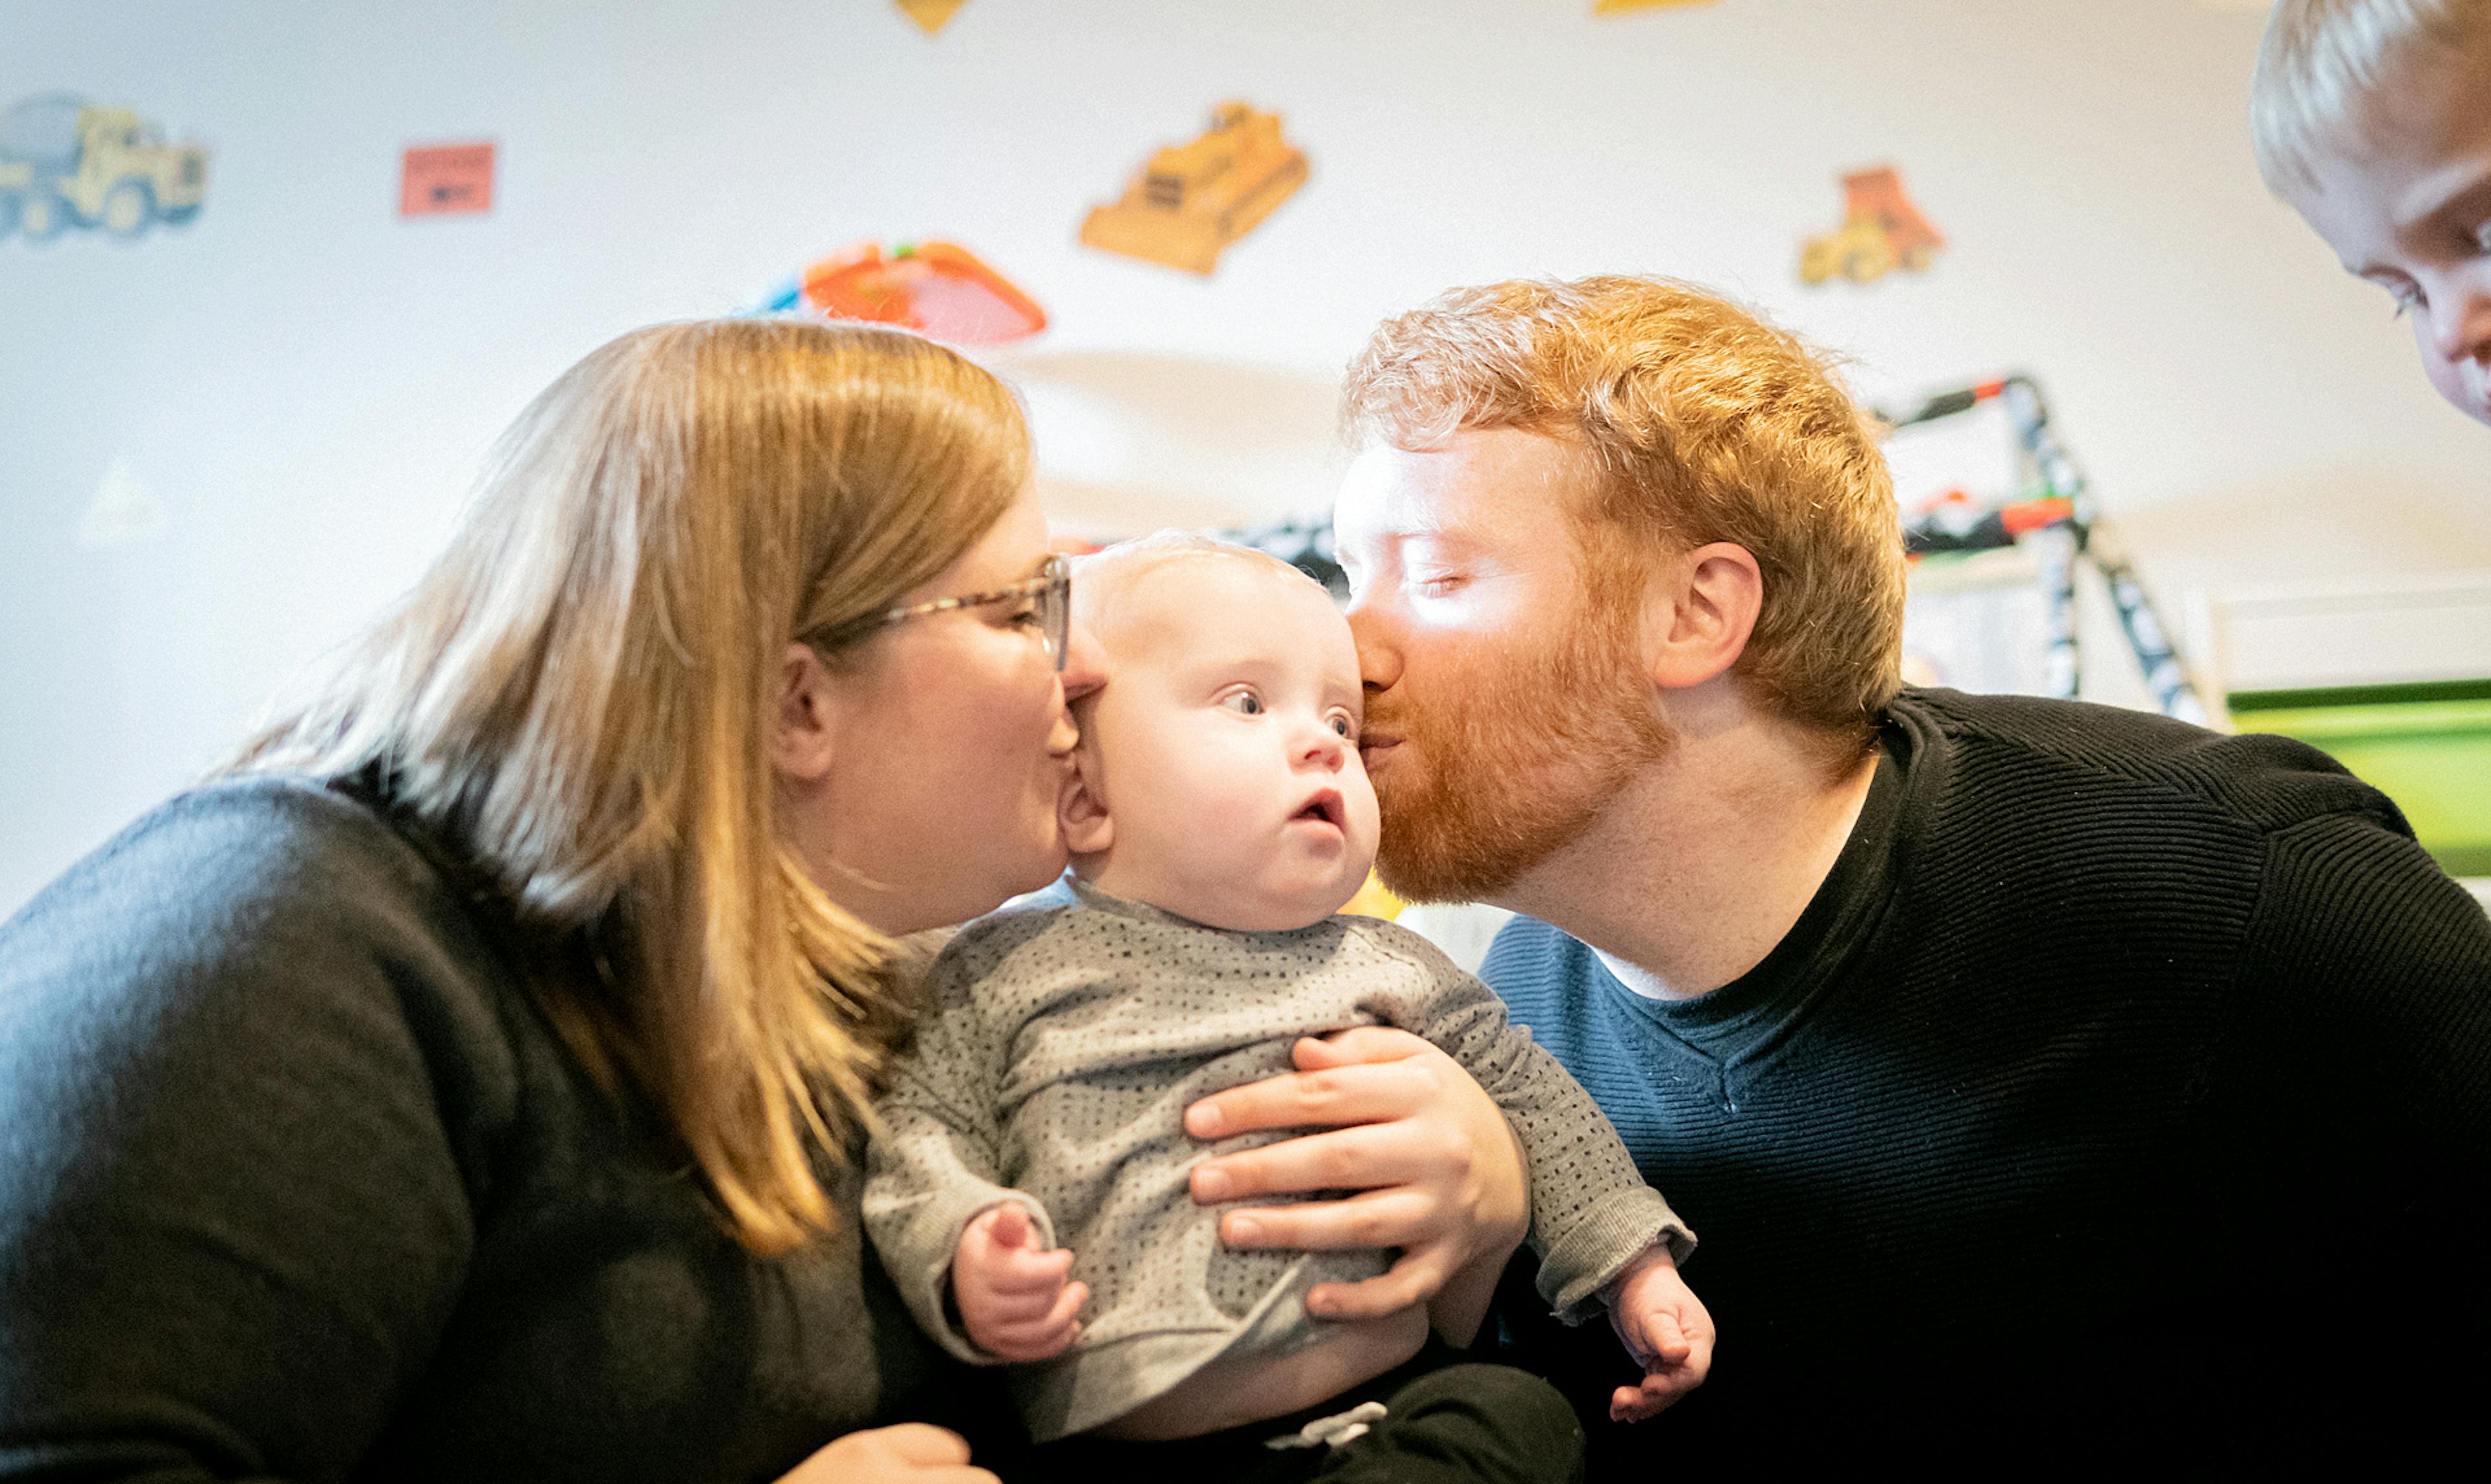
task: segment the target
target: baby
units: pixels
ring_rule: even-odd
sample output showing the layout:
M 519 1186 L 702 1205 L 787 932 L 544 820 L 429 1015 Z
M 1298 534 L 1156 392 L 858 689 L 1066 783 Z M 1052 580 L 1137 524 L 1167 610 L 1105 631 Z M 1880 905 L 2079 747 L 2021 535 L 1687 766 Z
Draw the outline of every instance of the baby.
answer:
M 2258 160 L 2271 189 L 2293 205 L 2353 274 L 2385 287 L 2411 320 L 2426 375 L 2445 399 L 2476 420 L 2491 423 L 2491 4 L 2481 0 L 2281 0 L 2272 13 L 2252 84 L 2251 110 Z
M 1526 1151 L 1540 1293 L 1564 1318 L 1580 1322 L 1602 1300 L 1647 1378 L 1616 1393 L 1613 1415 L 1645 1417 L 1702 1381 L 1712 1323 L 1676 1271 L 1693 1237 L 1636 1169 L 1592 1101 L 1480 983 L 1413 933 L 1379 919 L 1334 915 L 1367 878 L 1379 827 L 1358 748 L 1363 690 L 1350 630 L 1321 586 L 1262 552 L 1166 536 L 1116 548 L 1080 566 L 1075 610 L 1111 657 L 1111 684 L 1081 705 L 1082 743 L 1059 812 L 1074 866 L 1067 883 L 970 926 L 938 958 L 919 1040 L 887 1101 L 864 1196 L 866 1227 L 921 1324 L 964 1360 L 1020 1362 L 1009 1378 L 1033 1437 L 1061 1472 L 1114 1478 L 1120 1467 L 1268 1477 L 1277 1449 L 1304 1447 L 1303 1478 L 1349 1443 L 1395 1478 L 1566 1478 L 1581 1436 L 1554 1389 L 1506 1367 L 1464 1365 L 1429 1329 L 1461 1344 L 1477 1321 L 1413 1309 L 1376 1321 L 1324 1322 L 1307 1314 L 1309 1289 L 1381 1274 L 1386 1252 L 1227 1251 L 1187 1183 L 1196 1162 L 1277 1138 L 1252 1134 L 1204 1148 L 1183 1132 L 1185 1108 L 1205 1095 L 1288 1070 L 1297 1038 L 1364 1025 L 1396 1025 L 1457 1059 L 1504 1111 Z

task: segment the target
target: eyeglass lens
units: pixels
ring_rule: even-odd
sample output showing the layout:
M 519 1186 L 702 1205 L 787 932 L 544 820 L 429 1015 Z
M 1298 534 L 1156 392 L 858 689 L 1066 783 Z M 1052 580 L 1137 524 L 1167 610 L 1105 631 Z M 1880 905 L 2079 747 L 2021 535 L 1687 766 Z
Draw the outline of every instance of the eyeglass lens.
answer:
M 1046 648 L 1059 673 L 1065 668 L 1069 637 L 1070 595 L 1070 576 L 1069 564 L 1059 558 L 1050 561 L 1045 572 L 1047 582 L 1042 595 L 1042 632 Z

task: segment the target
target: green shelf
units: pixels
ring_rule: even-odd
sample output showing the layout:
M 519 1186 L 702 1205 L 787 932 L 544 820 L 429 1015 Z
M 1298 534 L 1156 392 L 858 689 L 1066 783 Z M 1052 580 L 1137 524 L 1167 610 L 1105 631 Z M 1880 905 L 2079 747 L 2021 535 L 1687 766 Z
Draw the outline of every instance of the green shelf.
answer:
M 2452 877 L 2491 876 L 2491 680 L 2240 693 L 2228 698 L 2236 729 L 2283 735 L 2317 746 L 2393 800 L 2405 813 L 2420 842 Z

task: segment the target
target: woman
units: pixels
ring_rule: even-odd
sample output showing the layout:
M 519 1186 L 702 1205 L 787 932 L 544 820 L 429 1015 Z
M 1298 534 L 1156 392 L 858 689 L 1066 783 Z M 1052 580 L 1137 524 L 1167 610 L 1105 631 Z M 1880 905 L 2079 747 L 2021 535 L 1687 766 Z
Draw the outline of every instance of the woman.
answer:
M 159 808 L 41 894 L 0 936 L 0 1475 L 739 1479 L 978 1479 L 959 1437 L 901 1418 L 981 1419 L 980 1390 L 942 1369 L 859 1245 L 852 1158 L 879 1075 L 906 1023 L 898 938 L 983 912 L 1063 868 L 1052 805 L 1074 736 L 1065 698 L 1101 684 L 1046 554 L 1017 404 L 989 374 L 924 340 L 867 328 L 729 320 L 627 335 L 564 374 L 517 422 L 447 555 L 317 691 L 252 742 L 225 777 Z M 1371 1186 L 1357 1199 L 1267 1213 L 1267 1243 L 1400 1245 L 1413 1257 L 1339 1311 L 1394 1304 L 1500 1261 L 1520 1231 L 1520 1175 L 1491 1104 L 1448 1062 L 1379 1035 L 1309 1052 L 1303 1064 L 1360 1063 L 1229 1093 L 1224 1127 L 1358 1122 L 1226 1162 L 1227 1192 Z

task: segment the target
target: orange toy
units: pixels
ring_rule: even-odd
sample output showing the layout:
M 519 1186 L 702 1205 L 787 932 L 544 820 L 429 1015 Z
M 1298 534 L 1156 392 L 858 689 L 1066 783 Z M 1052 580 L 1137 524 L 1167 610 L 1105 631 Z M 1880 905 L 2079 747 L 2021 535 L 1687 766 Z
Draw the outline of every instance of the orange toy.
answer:
M 776 310 L 806 308 L 829 317 L 902 325 L 938 339 L 966 344 L 994 343 L 1023 338 L 1046 327 L 1045 311 L 1006 278 L 962 247 L 941 241 L 896 245 L 886 257 L 879 245 L 868 240 L 806 267 L 798 285 L 764 307 Z
M 1802 246 L 1800 268 L 1802 282 L 1819 285 L 1837 272 L 1857 282 L 1871 282 L 1897 265 L 1917 273 L 1928 268 L 1947 240 L 1906 196 L 1897 172 L 1890 166 L 1843 175 L 1845 221 L 1834 233 L 1808 239 Z
M 1216 108 L 1209 131 L 1189 144 L 1160 148 L 1131 182 L 1121 201 L 1092 210 L 1079 234 L 1085 245 L 1204 275 L 1212 273 L 1221 249 L 1252 228 L 1304 181 L 1308 169 L 1303 153 L 1283 140 L 1277 115 L 1258 112 L 1243 102 L 1228 102 Z

